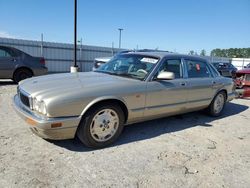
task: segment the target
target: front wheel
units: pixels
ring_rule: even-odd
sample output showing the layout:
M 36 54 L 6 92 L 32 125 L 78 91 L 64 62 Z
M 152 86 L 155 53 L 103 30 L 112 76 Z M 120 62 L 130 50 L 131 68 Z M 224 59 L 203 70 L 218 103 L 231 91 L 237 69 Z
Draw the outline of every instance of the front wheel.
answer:
M 207 110 L 208 110 L 209 115 L 216 117 L 220 116 L 221 115 L 225 105 L 226 101 L 226 96 L 225 92 L 219 92 L 215 97 L 211 103 Z
M 107 104 L 107 105 L 100 106 L 96 108 L 93 108 L 87 112 L 87 113 L 83 118 L 81 122 L 77 131 L 77 136 L 81 141 L 83 144 L 89 147 L 96 148 L 101 148 L 106 146 L 112 143 L 118 138 L 121 133 L 123 129 L 124 119 L 124 114 L 121 108 L 117 105 L 111 105 Z

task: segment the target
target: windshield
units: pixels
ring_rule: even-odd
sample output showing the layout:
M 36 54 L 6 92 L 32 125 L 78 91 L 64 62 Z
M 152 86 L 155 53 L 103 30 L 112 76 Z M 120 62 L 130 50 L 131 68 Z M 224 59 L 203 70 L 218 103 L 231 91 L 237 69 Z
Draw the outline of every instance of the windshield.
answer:
M 132 78 L 142 80 L 144 80 L 146 77 L 151 71 L 159 59 L 155 57 L 146 56 L 142 55 L 130 54 L 123 54 L 121 55 L 115 56 L 115 57 L 105 64 L 104 64 L 98 68 L 95 72 L 100 72 L 114 75 Z

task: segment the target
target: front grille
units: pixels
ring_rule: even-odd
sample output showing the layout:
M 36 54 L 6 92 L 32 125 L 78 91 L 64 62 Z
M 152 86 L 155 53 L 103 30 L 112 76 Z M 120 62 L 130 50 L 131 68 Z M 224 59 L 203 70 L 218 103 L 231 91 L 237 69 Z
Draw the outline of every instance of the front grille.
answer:
M 21 101 L 25 106 L 30 107 L 29 97 L 28 97 L 21 92 L 20 91 L 19 96 Z

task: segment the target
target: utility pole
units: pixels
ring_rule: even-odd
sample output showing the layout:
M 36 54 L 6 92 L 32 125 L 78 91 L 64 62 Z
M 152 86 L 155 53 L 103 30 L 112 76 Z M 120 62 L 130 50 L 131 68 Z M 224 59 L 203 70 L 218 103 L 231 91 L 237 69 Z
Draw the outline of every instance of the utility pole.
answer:
M 76 72 L 78 72 L 77 59 L 77 0 L 74 0 L 74 65 L 70 67 L 72 68 L 69 70 L 73 73 Z
M 43 33 L 41 33 L 41 57 L 44 57 L 43 50 Z
M 78 43 L 80 43 L 80 56 L 79 60 L 80 66 L 80 71 L 82 71 L 82 37 L 79 41 L 78 39 Z
M 121 32 L 125 29 L 119 28 L 118 27 L 119 33 L 119 48 L 121 48 Z
M 111 53 L 113 57 L 114 54 L 114 42 L 112 42 L 112 46 Z

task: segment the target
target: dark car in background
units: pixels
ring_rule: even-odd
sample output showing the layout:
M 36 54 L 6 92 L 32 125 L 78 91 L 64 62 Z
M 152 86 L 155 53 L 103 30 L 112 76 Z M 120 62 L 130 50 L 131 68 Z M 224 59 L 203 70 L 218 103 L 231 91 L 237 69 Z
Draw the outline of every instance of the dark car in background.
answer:
M 212 63 L 221 75 L 227 77 L 233 77 L 235 74 L 237 70 L 238 69 L 231 64 L 232 63 L 226 62 L 212 62 Z
M 13 81 L 17 83 L 20 81 L 33 76 L 37 76 L 47 74 L 47 68 L 45 65 L 45 59 L 41 57 L 34 57 L 30 55 L 15 48 L 11 47 L 4 46 L 0 46 L 0 79 L 12 79 Z

